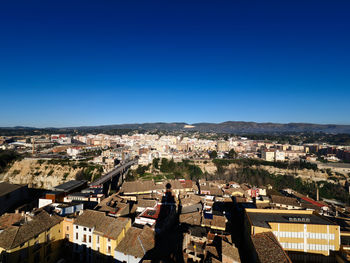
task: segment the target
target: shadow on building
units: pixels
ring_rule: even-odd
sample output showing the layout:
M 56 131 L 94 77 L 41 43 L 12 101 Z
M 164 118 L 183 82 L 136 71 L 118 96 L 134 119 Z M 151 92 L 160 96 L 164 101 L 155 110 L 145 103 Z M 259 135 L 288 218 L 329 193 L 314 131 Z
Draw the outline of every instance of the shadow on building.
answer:
M 179 224 L 179 212 L 181 212 L 181 207 L 180 205 L 177 207 L 176 201 L 171 189 L 171 185 L 168 183 L 166 186 L 166 191 L 161 201 L 162 205 L 161 204 L 159 215 L 156 221 L 155 228 L 155 244 L 154 248 L 147 252 L 142 260 L 150 260 L 153 262 L 184 262 L 182 250 L 183 238 L 183 230 Z

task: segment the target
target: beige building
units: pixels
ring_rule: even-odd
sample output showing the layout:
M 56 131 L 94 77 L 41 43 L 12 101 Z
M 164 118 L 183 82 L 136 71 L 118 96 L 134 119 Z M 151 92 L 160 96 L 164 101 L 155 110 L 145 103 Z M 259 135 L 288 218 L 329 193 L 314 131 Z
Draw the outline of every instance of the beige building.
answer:
M 227 141 L 218 141 L 217 144 L 217 151 L 225 152 L 229 151 L 229 142 Z
M 261 158 L 264 160 L 269 161 L 274 161 L 275 157 L 275 151 L 273 150 L 262 150 Z

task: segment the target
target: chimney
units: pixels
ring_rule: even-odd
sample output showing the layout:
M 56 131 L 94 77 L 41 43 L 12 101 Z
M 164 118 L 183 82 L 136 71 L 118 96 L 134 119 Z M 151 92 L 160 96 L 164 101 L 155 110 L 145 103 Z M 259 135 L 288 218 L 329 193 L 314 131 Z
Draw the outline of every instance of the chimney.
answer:
M 319 189 L 317 185 L 316 190 L 316 196 L 318 202 L 319 200 Z

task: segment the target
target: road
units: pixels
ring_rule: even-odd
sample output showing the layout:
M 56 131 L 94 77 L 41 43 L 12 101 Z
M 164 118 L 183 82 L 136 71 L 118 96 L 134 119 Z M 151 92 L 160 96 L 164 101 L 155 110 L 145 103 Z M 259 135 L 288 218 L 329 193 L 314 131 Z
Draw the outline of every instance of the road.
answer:
M 117 167 L 111 171 L 99 178 L 95 181 L 91 183 L 90 182 L 90 186 L 92 186 L 101 185 L 110 180 L 115 176 L 121 172 L 124 169 L 128 168 L 137 162 L 136 160 L 132 160 L 122 165 Z

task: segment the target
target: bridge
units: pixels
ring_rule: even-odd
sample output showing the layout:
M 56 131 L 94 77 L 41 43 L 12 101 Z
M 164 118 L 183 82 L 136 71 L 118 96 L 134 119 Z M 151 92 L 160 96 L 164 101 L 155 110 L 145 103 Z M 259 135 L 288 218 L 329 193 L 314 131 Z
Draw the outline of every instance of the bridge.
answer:
M 112 188 L 117 189 L 121 184 L 124 179 L 124 173 L 133 165 L 137 163 L 137 160 L 131 160 L 122 165 L 117 167 L 111 171 L 104 175 L 99 178 L 90 184 L 90 187 L 103 186 L 104 192 L 106 195 L 110 190 Z

